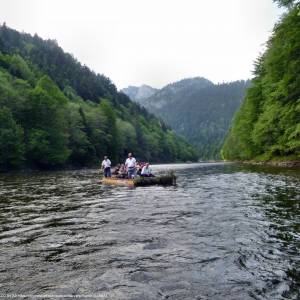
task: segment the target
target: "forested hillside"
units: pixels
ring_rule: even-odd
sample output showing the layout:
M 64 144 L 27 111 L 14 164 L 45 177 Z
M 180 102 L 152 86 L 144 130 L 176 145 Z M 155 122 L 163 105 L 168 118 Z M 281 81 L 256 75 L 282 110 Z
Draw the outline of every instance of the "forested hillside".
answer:
M 182 80 L 168 85 L 155 93 L 150 97 L 143 100 L 142 104 L 151 112 L 160 117 L 178 133 L 199 149 L 200 158 L 204 160 L 209 159 L 219 159 L 221 148 L 235 112 L 239 107 L 244 96 L 245 90 L 251 83 L 248 81 L 240 81 L 215 85 L 210 81 L 204 78 L 197 77 Z
M 252 87 L 248 91 L 244 102 L 235 117 L 234 123 L 227 138 L 222 151 L 224 158 L 228 159 L 243 160 L 300 160 L 300 15 L 299 6 L 294 5 L 296 1 L 284 0 L 276 2 L 282 5 L 287 5 L 289 10 L 275 27 L 272 35 L 267 45 L 267 50 L 257 61 L 255 67 L 255 76 Z
M 20 168 L 53 168 L 69 166 L 85 166 L 94 165 L 107 153 L 114 163 L 123 160 L 128 151 L 133 152 L 138 158 L 151 161 L 184 161 L 197 159 L 197 153 L 194 148 L 178 137 L 161 121 L 133 102 L 124 93 L 118 93 L 116 87 L 107 77 L 94 73 L 86 66 L 81 65 L 73 56 L 64 52 L 55 41 L 49 40 L 45 41 L 38 37 L 18 32 L 9 28 L 4 24 L 0 29 L 0 170 L 6 170 Z

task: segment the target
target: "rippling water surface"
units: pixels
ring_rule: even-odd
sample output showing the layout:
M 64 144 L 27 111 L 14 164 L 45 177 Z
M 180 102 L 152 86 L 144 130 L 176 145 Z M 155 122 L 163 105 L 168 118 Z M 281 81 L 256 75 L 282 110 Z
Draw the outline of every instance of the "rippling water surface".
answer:
M 0 175 L 0 294 L 10 294 L 37 295 L 90 295 L 90 300 L 97 296 L 101 299 L 300 299 L 300 171 L 256 168 L 229 164 L 193 164 L 181 165 L 154 166 L 154 171 L 159 172 L 167 168 L 175 170 L 178 177 L 177 187 L 141 187 L 133 189 L 100 185 L 97 170 L 86 170 L 25 174 Z

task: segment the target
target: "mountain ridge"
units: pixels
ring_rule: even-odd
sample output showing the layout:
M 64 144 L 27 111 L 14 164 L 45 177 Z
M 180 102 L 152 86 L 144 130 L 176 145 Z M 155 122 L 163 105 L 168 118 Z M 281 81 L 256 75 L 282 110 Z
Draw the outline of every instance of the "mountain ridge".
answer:
M 250 81 L 246 80 L 215 84 L 204 77 L 194 77 L 192 78 L 186 78 L 179 81 L 168 84 L 148 98 L 143 99 L 142 105 L 149 111 L 162 119 L 179 134 L 185 138 L 200 150 L 200 157 L 203 159 L 220 159 L 220 152 L 223 141 L 229 128 L 234 114 L 240 105 L 244 96 L 244 92 L 250 85 Z

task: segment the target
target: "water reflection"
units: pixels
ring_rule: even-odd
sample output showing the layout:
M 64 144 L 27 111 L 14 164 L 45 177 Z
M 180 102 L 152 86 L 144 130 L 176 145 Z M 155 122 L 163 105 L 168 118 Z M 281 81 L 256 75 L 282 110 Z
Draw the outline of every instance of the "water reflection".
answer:
M 144 187 L 132 189 L 99 185 L 98 170 L 88 170 L 25 174 L 0 175 L 0 289 L 2 293 L 43 294 L 101 294 L 110 299 L 297 299 L 299 295 L 299 239 L 299 203 L 300 179 L 298 170 L 269 169 L 228 164 L 192 164 L 182 165 L 153 166 L 154 172 L 160 172 L 166 169 L 175 169 L 178 176 L 178 185 L 174 187 Z
M 300 204 L 299 181 L 292 177 L 286 177 L 282 176 L 274 176 L 272 183 L 265 184 L 265 193 L 261 194 L 254 194 L 253 197 L 261 201 L 265 214 L 270 221 L 268 231 L 269 239 L 268 241 L 271 245 L 268 250 L 268 258 L 274 261 L 274 264 L 284 260 L 286 261 L 284 267 L 280 266 L 274 269 L 274 273 L 277 269 L 276 275 L 281 275 L 270 281 L 273 283 L 273 289 L 277 287 L 281 288 L 281 295 L 289 299 L 296 299 L 299 297 L 300 277 L 300 261 L 299 257 L 300 245 Z M 284 282 L 289 280 L 289 285 Z M 296 177 L 296 171 L 292 174 Z

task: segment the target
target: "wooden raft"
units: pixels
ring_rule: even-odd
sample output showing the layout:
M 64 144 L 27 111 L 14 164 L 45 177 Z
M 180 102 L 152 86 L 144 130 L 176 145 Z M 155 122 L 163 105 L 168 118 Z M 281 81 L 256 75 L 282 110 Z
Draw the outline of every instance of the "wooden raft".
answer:
M 176 176 L 172 173 L 168 174 L 154 177 L 138 177 L 134 179 L 122 179 L 113 177 L 107 178 L 103 178 L 101 182 L 104 184 L 111 185 L 125 186 L 132 187 L 140 186 L 161 185 L 165 186 L 168 185 L 175 185 L 176 183 Z

